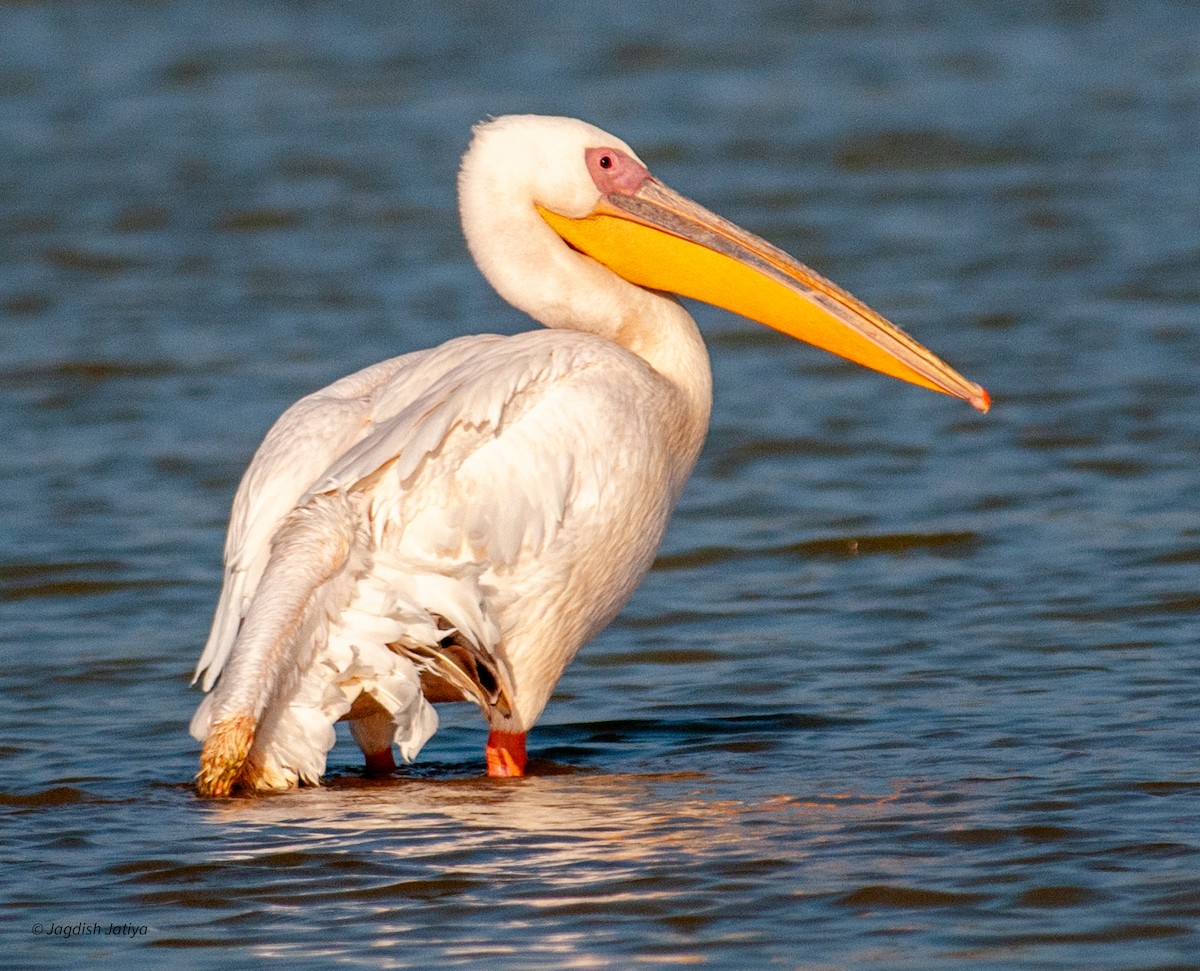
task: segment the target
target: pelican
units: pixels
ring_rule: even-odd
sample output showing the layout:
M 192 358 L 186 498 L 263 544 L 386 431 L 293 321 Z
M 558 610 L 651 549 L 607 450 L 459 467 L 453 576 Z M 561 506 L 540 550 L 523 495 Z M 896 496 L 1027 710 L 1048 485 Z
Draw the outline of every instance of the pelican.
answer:
M 374 364 L 302 399 L 285 411 L 264 438 L 236 492 L 225 549 L 223 587 L 195 677 L 206 693 L 190 725 L 202 747 L 196 789 L 209 797 L 319 783 L 339 720 L 346 720 L 370 771 L 394 769 L 394 750 L 410 762 L 437 728 L 434 703 L 466 700 L 481 707 L 490 728 L 485 750 L 488 776 L 520 776 L 526 771 L 526 738 L 574 654 L 618 613 L 649 568 L 707 433 L 712 389 L 709 357 L 696 325 L 676 294 L 736 312 L 880 372 L 965 400 L 985 412 L 989 395 L 857 299 L 780 250 L 665 187 L 623 140 L 569 117 L 505 116 L 477 125 L 458 175 L 461 220 L 469 251 L 496 292 L 546 328 L 507 336 L 471 335 Z

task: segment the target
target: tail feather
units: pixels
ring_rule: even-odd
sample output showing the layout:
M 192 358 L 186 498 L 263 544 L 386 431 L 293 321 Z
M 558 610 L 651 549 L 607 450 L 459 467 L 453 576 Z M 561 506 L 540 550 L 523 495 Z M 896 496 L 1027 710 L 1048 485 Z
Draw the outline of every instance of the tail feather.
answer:
M 353 553 L 362 551 L 364 545 L 357 533 L 362 518 L 349 495 L 336 493 L 316 496 L 288 516 L 273 539 L 271 556 L 232 651 L 209 701 L 203 721 L 208 723 L 196 783 L 201 795 L 226 796 L 235 788 L 253 788 L 254 767 L 249 758 L 264 715 L 276 700 L 294 690 L 327 634 L 330 618 L 342 608 L 358 571 Z
M 211 631 L 193 675 L 192 685 L 200 681 L 204 691 L 209 691 L 215 683 L 235 643 L 242 620 L 245 591 L 249 585 L 249 577 L 245 569 L 236 569 L 227 573 L 219 598 Z

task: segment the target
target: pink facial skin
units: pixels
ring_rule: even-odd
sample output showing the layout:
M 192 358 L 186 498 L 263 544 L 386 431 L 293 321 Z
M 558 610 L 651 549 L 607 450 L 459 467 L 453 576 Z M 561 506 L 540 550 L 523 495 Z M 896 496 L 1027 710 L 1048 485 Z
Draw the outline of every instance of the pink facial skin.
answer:
M 651 175 L 647 168 L 619 149 L 611 148 L 590 148 L 585 151 L 585 157 L 588 170 L 596 186 L 605 194 L 614 193 L 632 196 Z

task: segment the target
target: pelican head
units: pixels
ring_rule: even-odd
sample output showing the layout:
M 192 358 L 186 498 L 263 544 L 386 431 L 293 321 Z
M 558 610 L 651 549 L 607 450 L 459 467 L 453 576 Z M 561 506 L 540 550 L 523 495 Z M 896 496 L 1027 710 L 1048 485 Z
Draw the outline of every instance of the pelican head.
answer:
M 508 115 L 479 125 L 463 161 L 459 181 L 461 215 L 468 245 L 483 274 L 503 297 L 547 326 L 594 331 L 617 339 L 611 328 L 628 316 L 629 291 L 614 285 L 613 275 L 644 292 L 677 294 L 730 310 L 864 366 L 964 400 L 982 412 L 990 408 L 989 394 L 852 295 L 774 246 L 678 194 L 657 180 L 626 142 L 575 118 Z M 530 286 L 530 266 L 540 267 L 538 286 Z

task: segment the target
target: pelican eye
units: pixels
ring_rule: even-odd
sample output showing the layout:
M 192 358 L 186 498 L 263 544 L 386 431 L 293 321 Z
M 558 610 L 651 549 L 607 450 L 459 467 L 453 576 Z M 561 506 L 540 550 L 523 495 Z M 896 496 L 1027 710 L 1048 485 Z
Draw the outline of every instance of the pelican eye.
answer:
M 599 166 L 603 169 L 609 169 L 613 167 L 614 163 L 612 156 L 608 155 L 602 155 L 598 161 Z

